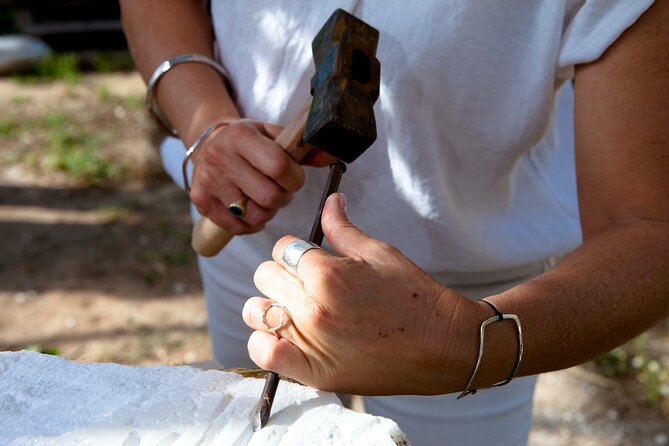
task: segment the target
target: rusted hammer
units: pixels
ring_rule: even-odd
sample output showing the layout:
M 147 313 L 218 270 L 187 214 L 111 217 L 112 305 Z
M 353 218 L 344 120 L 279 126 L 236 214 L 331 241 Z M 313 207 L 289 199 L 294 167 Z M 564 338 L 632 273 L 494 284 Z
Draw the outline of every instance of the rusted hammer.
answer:
M 380 74 L 380 65 L 375 56 L 379 31 L 343 10 L 337 8 L 313 40 L 312 47 L 316 72 L 311 80 L 311 98 L 303 108 L 274 140 L 293 158 L 299 162 L 315 146 L 346 162 L 351 162 L 363 153 L 376 139 L 376 129 L 373 106 L 379 94 Z M 194 226 L 192 237 L 192 246 L 197 253 L 204 256 L 214 256 L 226 245 L 233 235 L 205 217 L 201 217 Z

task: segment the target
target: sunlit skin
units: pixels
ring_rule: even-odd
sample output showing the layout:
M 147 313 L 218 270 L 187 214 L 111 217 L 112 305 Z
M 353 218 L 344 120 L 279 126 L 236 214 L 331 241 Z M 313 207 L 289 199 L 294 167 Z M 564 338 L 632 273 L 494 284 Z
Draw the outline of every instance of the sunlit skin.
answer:
M 576 68 L 575 83 L 576 166 L 583 244 L 546 274 L 488 299 L 504 312 L 518 314 L 524 331 L 525 352 L 519 375 L 526 375 L 564 368 L 585 361 L 637 335 L 669 313 L 669 75 L 669 27 L 669 1 L 658 1 L 596 61 Z M 339 205 L 341 195 L 329 199 L 323 217 L 324 233 L 339 256 L 312 249 L 300 261 L 297 277 L 281 265 L 281 250 L 291 239 L 290 235 L 278 241 L 271 261 L 260 266 L 254 280 L 265 297 L 252 297 L 247 303 L 242 317 L 255 331 L 249 341 L 249 354 L 258 365 L 320 388 L 367 394 L 438 394 L 462 390 L 472 371 L 478 349 L 478 326 L 493 313 L 487 305 L 470 301 L 433 281 L 399 251 L 358 231 Z M 248 123 L 224 128 L 206 143 L 195 159 L 196 172 L 190 195 L 199 211 L 235 234 L 258 231 L 304 182 L 304 171 L 271 140 L 280 128 L 266 123 Z M 124 23 L 138 68 L 146 79 L 162 60 L 187 52 L 211 55 L 211 30 L 201 1 L 122 0 Z M 167 75 L 158 90 L 158 101 L 186 144 L 192 143 L 211 123 L 239 116 L 216 71 L 188 64 Z M 506 379 L 516 357 L 517 339 L 512 322 L 492 324 L 487 331 L 486 356 L 474 386 L 479 387 Z M 267 332 L 259 317 L 269 302 L 285 304 L 292 319 L 280 332 L 281 339 Z M 242 222 L 229 216 L 222 203 L 234 201 L 242 191 L 252 198 L 246 218 Z M 189 85 L 188 95 L 183 93 L 182 85 Z

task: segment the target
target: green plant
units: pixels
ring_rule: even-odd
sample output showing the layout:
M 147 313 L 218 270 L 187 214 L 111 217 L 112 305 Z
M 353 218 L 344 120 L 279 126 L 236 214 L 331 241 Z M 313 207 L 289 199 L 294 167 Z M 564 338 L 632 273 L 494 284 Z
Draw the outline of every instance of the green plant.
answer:
M 70 84 L 76 84 L 79 80 L 80 76 L 79 67 L 80 57 L 75 53 L 58 53 L 48 56 L 40 61 L 31 69 L 14 76 L 14 79 L 22 83 L 33 83 L 41 81 L 62 80 Z
M 105 141 L 101 136 L 93 134 L 83 129 L 74 130 L 62 129 L 50 132 L 50 142 L 44 157 L 43 166 L 47 168 L 59 170 L 75 178 L 87 181 L 95 185 L 117 180 L 121 177 L 124 170 L 123 166 L 110 162 L 99 155 L 98 151 Z
M 105 214 L 109 219 L 113 221 L 117 221 L 132 215 L 133 211 L 132 207 L 126 206 L 122 206 L 106 206 L 98 208 L 98 212 Z
M 192 257 L 189 252 L 182 251 L 180 252 L 163 252 L 161 256 L 164 263 L 169 266 L 186 266 L 190 264 Z
M 125 51 L 94 51 L 90 56 L 90 64 L 92 69 L 97 72 L 103 73 L 107 73 L 131 69 L 134 65 L 129 52 Z
M 16 131 L 16 127 L 12 121 L 8 119 L 0 119 L 0 136 L 8 137 L 13 135 L 12 134 Z
M 91 125 L 82 124 L 69 114 L 60 109 L 52 109 L 40 116 L 21 121 L 14 117 L 0 118 L 0 137 L 4 137 L 12 142 L 6 146 L 8 148 L 0 159 L 7 163 L 22 163 L 27 166 L 48 171 L 59 171 L 77 180 L 84 181 L 93 186 L 104 186 L 121 180 L 128 167 L 103 154 L 106 141 L 106 136 L 91 129 Z M 21 142 L 18 137 L 29 132 L 33 142 L 29 146 Z
M 124 102 L 126 106 L 130 109 L 135 109 L 135 110 L 143 108 L 144 104 L 144 99 L 141 97 L 137 95 L 133 94 L 127 94 L 123 99 Z
M 60 353 L 58 348 L 54 347 L 41 346 L 40 344 L 32 344 L 25 347 L 24 346 L 24 350 L 51 355 L 59 355 Z
M 11 104 L 16 106 L 20 106 L 28 103 L 32 101 L 31 97 L 26 96 L 16 95 L 17 96 L 12 96 L 10 99 Z
M 601 373 L 606 376 L 611 378 L 620 377 L 627 377 L 631 369 L 630 358 L 629 354 L 623 348 L 616 348 L 594 359 L 593 362 Z
M 669 358 L 653 355 L 648 346 L 648 334 L 643 334 L 630 342 L 598 357 L 593 362 L 599 372 L 608 377 L 633 380 L 643 392 L 644 399 L 650 403 L 656 404 L 665 399 L 669 399 Z
M 110 102 L 113 98 L 113 96 L 109 88 L 106 84 L 102 83 L 101 83 L 97 85 L 97 92 L 100 99 L 104 102 Z
M 42 127 L 48 131 L 59 131 L 63 129 L 63 127 L 70 126 L 74 125 L 73 121 L 63 112 L 59 110 L 51 111 L 45 114 L 39 121 L 26 123 L 26 126 L 33 127 Z

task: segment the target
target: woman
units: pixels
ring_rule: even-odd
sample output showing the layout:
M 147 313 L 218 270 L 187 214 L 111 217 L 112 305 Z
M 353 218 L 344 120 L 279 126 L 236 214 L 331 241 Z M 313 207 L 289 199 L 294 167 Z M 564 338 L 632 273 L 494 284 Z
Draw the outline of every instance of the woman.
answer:
M 426 1 L 408 6 L 405 1 L 212 1 L 210 18 L 202 1 L 122 0 L 125 29 L 138 67 L 146 80 L 162 61 L 189 52 L 217 58 L 227 71 L 227 80 L 207 64 L 181 63 L 164 75 L 156 89 L 156 101 L 183 142 L 170 138 L 161 147 L 168 171 L 179 181 L 182 155 L 209 127 L 220 124 L 194 152 L 190 196 L 198 212 L 238 235 L 216 258 L 200 260 L 215 355 L 225 366 L 247 366 L 245 321 L 253 330 L 247 348 L 254 363 L 319 388 L 369 395 L 443 395 L 366 397 L 367 411 L 395 419 L 414 444 L 525 444 L 528 438 L 534 377 L 516 379 L 508 385 L 457 401 L 453 393 L 506 381 L 518 365 L 516 376 L 528 376 L 581 363 L 635 336 L 665 316 L 669 309 L 669 174 L 669 70 L 668 2 L 574 0 L 523 2 Z M 335 7 L 348 10 L 380 30 L 381 94 L 375 109 L 379 139 L 345 174 L 341 194 L 329 198 L 323 216 L 324 231 L 334 253 L 311 249 L 289 266 L 282 260 L 285 248 L 296 236 L 306 238 L 327 172 L 293 162 L 272 139 L 307 98 L 312 72 L 311 40 Z M 522 330 L 510 319 L 486 326 L 482 358 L 479 354 L 481 324 L 497 312 L 516 315 Z M 291 319 L 274 334 L 268 329 L 279 320 L 279 310 L 267 306 L 274 302 L 284 305 Z M 239 219 L 226 210 L 244 194 L 250 197 L 245 215 Z M 255 284 L 268 298 L 256 297 L 251 281 L 256 267 Z M 324 156 L 313 156 L 312 165 L 323 166 Z M 571 252 L 549 271 L 553 258 Z

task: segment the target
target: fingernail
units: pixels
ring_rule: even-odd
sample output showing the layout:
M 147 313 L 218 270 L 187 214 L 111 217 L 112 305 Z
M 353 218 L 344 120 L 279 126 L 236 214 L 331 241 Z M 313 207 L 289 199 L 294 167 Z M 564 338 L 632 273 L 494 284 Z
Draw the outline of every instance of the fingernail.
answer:
M 347 204 L 347 199 L 346 195 L 342 193 L 338 193 L 337 201 L 340 208 L 345 212 L 346 212 Z

